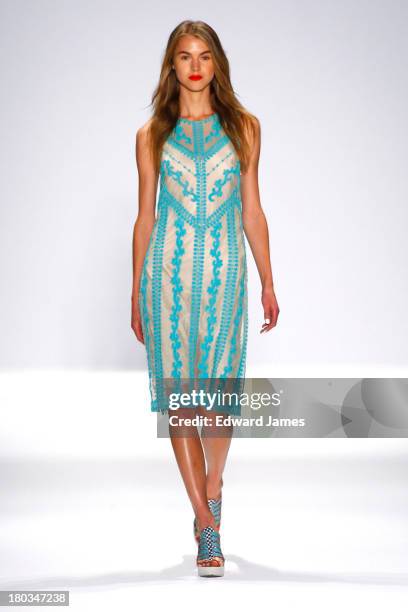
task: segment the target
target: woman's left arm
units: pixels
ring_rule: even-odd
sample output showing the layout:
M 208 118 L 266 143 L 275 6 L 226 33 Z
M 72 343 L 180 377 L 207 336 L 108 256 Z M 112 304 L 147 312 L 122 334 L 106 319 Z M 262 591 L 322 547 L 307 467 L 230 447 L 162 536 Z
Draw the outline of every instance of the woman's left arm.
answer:
M 254 128 L 254 134 L 248 136 L 251 143 L 251 155 L 246 173 L 241 175 L 241 191 L 243 227 L 256 263 L 262 286 L 262 294 L 261 299 L 263 307 L 265 322 L 262 326 L 260 333 L 266 332 L 276 326 L 279 313 L 279 308 L 275 294 L 270 260 L 269 235 L 267 221 L 261 205 L 258 180 L 258 171 L 261 143 L 261 133 L 260 124 L 257 119 Z

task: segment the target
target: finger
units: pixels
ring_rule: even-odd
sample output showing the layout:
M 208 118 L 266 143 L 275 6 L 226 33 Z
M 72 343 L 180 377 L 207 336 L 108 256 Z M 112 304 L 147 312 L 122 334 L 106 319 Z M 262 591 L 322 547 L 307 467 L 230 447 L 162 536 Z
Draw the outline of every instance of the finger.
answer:
M 133 330 L 137 338 L 140 342 L 144 344 L 145 343 L 144 340 L 143 331 L 140 320 L 137 320 L 135 324 L 132 327 Z
M 278 317 L 279 311 L 278 307 L 272 306 L 269 313 L 270 317 L 270 323 L 273 328 L 276 325 Z
M 269 331 L 274 325 L 273 313 L 272 309 L 264 312 L 264 321 L 265 321 L 263 325 L 260 333 L 263 333 Z
M 269 309 L 264 310 L 264 325 L 269 325 L 271 322 L 272 310 L 268 308 Z
M 276 321 L 274 317 L 272 316 L 269 324 L 265 324 L 262 327 L 261 333 L 266 332 L 272 329 L 276 325 Z
M 144 340 L 143 331 L 141 323 L 139 323 L 138 326 L 138 333 L 139 333 L 138 337 L 141 343 L 145 344 Z
M 278 308 L 274 308 L 272 314 L 272 320 L 274 327 L 277 323 L 279 313 L 279 309 Z

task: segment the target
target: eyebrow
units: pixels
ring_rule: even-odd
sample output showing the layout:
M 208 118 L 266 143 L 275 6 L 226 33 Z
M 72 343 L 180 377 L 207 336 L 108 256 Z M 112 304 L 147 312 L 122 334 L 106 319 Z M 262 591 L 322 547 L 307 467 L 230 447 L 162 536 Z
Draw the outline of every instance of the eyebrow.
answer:
M 183 51 L 179 51 L 176 55 L 182 54 L 186 54 L 191 55 L 188 51 L 185 51 L 181 50 Z M 202 52 L 198 55 L 206 54 L 207 53 L 211 53 L 210 49 Z

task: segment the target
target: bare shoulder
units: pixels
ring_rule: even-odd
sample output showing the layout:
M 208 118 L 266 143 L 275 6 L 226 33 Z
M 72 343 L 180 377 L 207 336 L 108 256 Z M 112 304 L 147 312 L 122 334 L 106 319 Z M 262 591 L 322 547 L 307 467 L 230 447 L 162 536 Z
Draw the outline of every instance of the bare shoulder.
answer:
M 260 129 L 260 120 L 255 115 L 251 114 L 250 113 L 249 117 L 251 124 L 254 129 L 259 131 Z
M 136 143 L 137 145 L 141 145 L 143 146 L 147 144 L 148 140 L 148 136 L 150 127 L 152 122 L 152 118 L 149 118 L 147 122 L 137 129 L 136 136 Z
M 261 125 L 259 119 L 254 114 L 249 114 L 247 117 L 246 126 L 246 130 L 249 138 L 252 141 L 259 139 L 261 130 Z
M 251 153 L 251 160 L 250 164 L 255 166 L 258 161 L 260 156 L 261 140 L 261 125 L 259 120 L 254 114 L 248 113 L 245 118 L 246 118 L 244 132 L 245 130 L 245 137 L 249 146 Z
M 136 136 L 136 141 L 135 145 L 136 153 L 136 157 L 139 163 L 144 162 L 147 164 L 151 162 L 150 137 L 149 131 L 152 123 L 152 118 L 149 118 L 142 126 L 137 129 Z
M 152 117 L 147 122 L 137 129 L 136 135 L 135 150 L 137 165 L 140 173 L 154 174 L 154 162 L 152 154 L 149 130 L 152 122 Z

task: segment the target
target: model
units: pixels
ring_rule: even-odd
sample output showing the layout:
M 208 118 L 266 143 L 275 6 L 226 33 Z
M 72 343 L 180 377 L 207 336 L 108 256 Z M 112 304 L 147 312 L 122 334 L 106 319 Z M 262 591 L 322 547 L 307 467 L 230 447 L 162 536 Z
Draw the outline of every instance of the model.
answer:
M 267 223 L 260 202 L 258 183 L 258 165 L 260 149 L 260 122 L 240 104 L 232 88 L 228 61 L 216 32 L 206 23 L 199 21 L 183 21 L 170 35 L 162 64 L 160 80 L 152 99 L 153 115 L 136 133 L 136 158 L 139 180 L 139 213 L 134 227 L 133 252 L 132 327 L 138 340 L 146 345 L 152 412 L 167 412 L 165 381 L 229 379 L 240 380 L 245 376 L 248 322 L 247 265 L 244 232 L 248 240 L 260 275 L 262 287 L 262 306 L 265 321 L 260 331 L 265 333 L 276 326 L 279 310 L 273 286 Z M 223 576 L 225 559 L 221 549 L 220 532 L 223 473 L 232 436 L 232 427 L 227 426 L 215 436 L 210 435 L 213 423 L 210 418 L 210 424 L 202 427 L 200 436 L 195 426 L 178 427 L 169 424 L 169 431 L 175 456 L 194 511 L 194 535 L 198 545 L 197 564 L 199 576 Z M 210 414 L 205 406 L 191 406 L 176 410 L 178 417 Z M 157 188 L 160 179 L 160 190 L 156 219 L 155 214 Z

